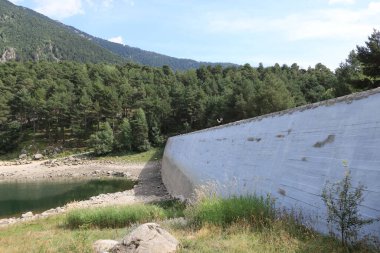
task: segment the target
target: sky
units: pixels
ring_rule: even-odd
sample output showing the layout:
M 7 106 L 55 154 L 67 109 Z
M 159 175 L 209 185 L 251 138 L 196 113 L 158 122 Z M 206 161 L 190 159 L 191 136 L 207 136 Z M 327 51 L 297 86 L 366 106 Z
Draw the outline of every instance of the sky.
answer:
M 364 45 L 374 28 L 380 30 L 380 0 L 10 0 L 15 4 L 30 8 L 51 18 L 95 36 L 112 41 L 171 56 L 211 62 L 229 62 L 239 64 L 250 63 L 253 67 L 261 63 L 267 66 L 277 63 L 290 65 L 294 62 L 305 68 L 321 63 L 333 70 L 346 59 L 350 51 L 356 48 L 356 45 Z

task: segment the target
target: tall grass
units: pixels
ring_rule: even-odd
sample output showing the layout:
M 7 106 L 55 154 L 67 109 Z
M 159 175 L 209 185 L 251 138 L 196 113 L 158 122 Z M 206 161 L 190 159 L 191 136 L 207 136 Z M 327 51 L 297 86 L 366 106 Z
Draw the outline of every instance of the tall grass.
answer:
M 74 210 L 70 212 L 66 215 L 66 223 L 69 228 L 91 227 L 106 228 L 119 228 L 127 226 L 134 223 L 148 222 L 153 220 L 157 220 L 165 218 L 165 213 L 163 209 L 157 206 L 151 205 L 141 205 L 119 206 L 84 209 L 80 209 Z
M 185 209 L 185 205 L 179 202 L 170 200 L 153 204 L 138 204 L 123 206 L 115 206 L 95 208 L 85 209 L 77 209 L 70 212 L 66 215 L 66 224 L 68 228 L 92 227 L 103 228 L 119 228 L 127 226 L 134 223 L 150 222 L 154 220 L 159 220 L 183 216 L 183 210 Z
M 242 197 L 233 197 L 225 199 L 214 197 L 203 198 L 193 205 L 188 207 L 185 211 L 186 218 L 193 224 L 199 227 L 206 225 L 213 225 L 225 227 L 238 222 L 243 222 L 258 227 L 269 225 L 275 216 L 275 211 L 273 203 L 270 198 L 266 198 L 251 196 L 246 196 Z

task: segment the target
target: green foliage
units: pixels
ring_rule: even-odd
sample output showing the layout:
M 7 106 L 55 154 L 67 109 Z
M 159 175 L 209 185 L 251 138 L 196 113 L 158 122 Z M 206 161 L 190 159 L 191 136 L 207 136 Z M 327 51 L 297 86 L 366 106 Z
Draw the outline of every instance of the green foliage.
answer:
M 140 151 L 138 152 L 146 151 L 150 149 L 150 144 L 148 138 L 148 125 L 146 119 L 145 113 L 143 109 L 139 108 L 134 113 L 133 117 L 131 121 L 131 126 L 133 135 L 132 142 L 132 146 L 135 151 Z
M 350 171 L 347 169 L 345 176 L 341 181 L 334 183 L 327 183 L 322 192 L 322 198 L 327 208 L 328 216 L 328 222 L 334 226 L 340 233 L 340 238 L 343 245 L 348 246 L 356 241 L 358 233 L 362 227 L 373 222 L 377 219 L 366 219 L 362 218 L 359 212 L 359 205 L 364 201 L 363 194 L 364 186 L 361 184 L 354 188 L 352 186 Z
M 272 201 L 269 197 L 265 198 L 252 196 L 246 196 L 244 197 L 233 197 L 226 199 L 215 197 L 210 197 L 201 199 L 193 205 L 188 207 L 185 211 L 185 215 L 189 220 L 192 223 L 197 226 L 203 226 L 207 224 L 226 227 L 234 223 L 242 222 L 258 227 L 269 225 L 274 218 L 275 212 L 274 206 Z
M 370 80 L 368 88 L 375 88 L 380 86 L 380 31 L 374 30 L 370 37 L 368 37 L 368 41 L 366 42 L 366 46 L 357 46 L 357 56 L 358 60 L 362 63 L 363 67 L 363 72 Z
M 132 143 L 132 131 L 130 123 L 128 119 L 123 119 L 123 120 L 120 126 L 119 132 L 117 138 L 117 148 L 118 150 L 127 151 L 131 151 Z
M 12 121 L 6 124 L 0 124 L 0 154 L 3 154 L 8 152 L 17 147 L 19 140 L 20 142 L 20 137 L 21 133 L 20 132 L 21 128 L 21 124 L 17 121 Z
M 112 129 L 109 124 L 110 123 L 106 122 L 100 125 L 100 130 L 95 133 L 91 135 L 89 141 L 90 145 L 94 150 L 95 154 L 100 155 L 102 155 L 111 152 L 113 148 L 114 141 L 114 137 Z
M 364 89 L 363 82 L 370 80 L 364 73 L 357 57 L 354 52 L 347 61 L 334 73 L 320 63 L 313 68 L 302 69 L 296 64 L 281 66 L 277 64 L 270 67 L 259 66 L 254 68 L 248 64 L 240 67 L 203 66 L 196 70 L 174 73 L 168 66 L 161 68 L 154 68 L 130 63 L 116 66 L 104 64 L 84 64 L 62 61 L 58 63 L 44 61 L 36 62 L 10 62 L 0 65 L 0 134 L 6 136 L 12 132 L 12 145 L 3 144 L 8 150 L 1 149 L 1 153 L 17 147 L 17 143 L 23 142 L 27 133 L 32 132 L 34 137 L 41 135 L 47 143 L 73 147 L 83 147 L 90 136 L 96 132 L 101 122 L 108 122 L 115 133 L 114 151 L 128 152 L 130 145 L 133 151 L 147 150 L 150 145 L 159 146 L 166 141 L 164 137 L 185 133 L 289 108 L 326 99 Z M 128 131 L 124 131 L 123 119 L 129 119 L 131 127 L 131 143 L 127 141 Z M 19 126 L 17 131 L 10 130 L 10 122 L 17 122 Z M 136 113 L 141 109 L 146 117 L 136 117 L 142 112 Z

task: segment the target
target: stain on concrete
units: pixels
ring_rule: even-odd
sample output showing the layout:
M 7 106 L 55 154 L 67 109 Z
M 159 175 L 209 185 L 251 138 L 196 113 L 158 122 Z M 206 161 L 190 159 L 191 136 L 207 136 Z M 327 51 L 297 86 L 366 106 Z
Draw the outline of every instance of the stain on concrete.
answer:
M 261 138 L 249 137 L 248 136 L 247 141 L 249 141 L 254 142 L 252 141 L 260 142 L 261 140 Z
M 279 188 L 278 191 L 279 194 L 283 196 L 286 196 L 286 191 L 283 189 Z
M 318 142 L 316 142 L 313 146 L 313 147 L 318 148 L 320 148 L 326 145 L 327 144 L 331 143 L 335 141 L 335 135 L 328 135 L 328 136 L 325 140 Z

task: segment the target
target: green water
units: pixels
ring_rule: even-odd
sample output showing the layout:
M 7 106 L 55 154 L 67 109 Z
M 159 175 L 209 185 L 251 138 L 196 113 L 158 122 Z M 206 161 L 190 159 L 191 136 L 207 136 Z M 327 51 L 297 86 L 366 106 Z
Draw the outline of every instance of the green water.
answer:
M 25 183 L 26 182 L 10 182 L 0 183 L 0 218 L 17 216 L 28 211 L 37 212 L 41 212 L 53 208 L 64 205 L 69 202 L 74 201 L 84 200 L 102 193 L 110 193 L 132 189 L 135 183 L 134 181 L 122 179 L 96 179 L 98 180 L 74 181 L 49 181 Z

